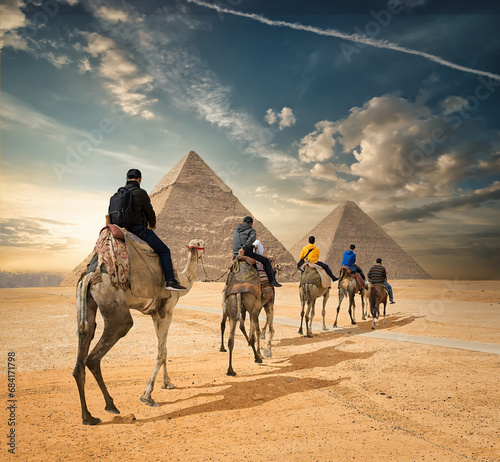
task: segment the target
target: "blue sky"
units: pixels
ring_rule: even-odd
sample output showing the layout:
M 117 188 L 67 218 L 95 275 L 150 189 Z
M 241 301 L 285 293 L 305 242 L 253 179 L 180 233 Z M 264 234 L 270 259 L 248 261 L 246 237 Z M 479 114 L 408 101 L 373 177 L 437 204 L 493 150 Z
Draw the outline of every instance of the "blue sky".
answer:
M 500 150 L 498 109 L 500 100 L 500 7 L 483 2 L 445 2 L 425 0 L 338 2 L 313 2 L 237 0 L 206 2 L 199 0 L 158 1 L 8 0 L 2 5 L 1 130 L 2 270 L 69 270 L 90 252 L 106 213 L 109 196 L 121 185 L 127 168 L 138 167 L 143 171 L 143 185 L 148 191 L 185 154 L 193 149 L 218 173 L 239 199 L 289 248 L 344 200 L 354 200 L 435 277 L 499 279 L 499 242 Z

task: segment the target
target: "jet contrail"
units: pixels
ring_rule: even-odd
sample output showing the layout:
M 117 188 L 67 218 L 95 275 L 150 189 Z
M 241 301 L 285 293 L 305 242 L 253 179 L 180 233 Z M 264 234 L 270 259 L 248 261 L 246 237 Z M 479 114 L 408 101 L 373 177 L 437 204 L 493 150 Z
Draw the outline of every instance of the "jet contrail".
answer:
M 286 27 L 297 30 L 311 32 L 319 35 L 335 37 L 341 38 L 352 42 L 361 43 L 378 48 L 384 48 L 409 54 L 417 55 L 442 65 L 458 70 L 483 76 L 489 77 L 493 79 L 500 80 L 500 75 L 471 68 L 463 66 L 453 63 L 438 56 L 400 46 L 385 40 L 377 40 L 358 34 L 347 34 L 334 29 L 321 29 L 316 27 L 303 25 L 298 23 L 291 23 L 284 21 L 277 21 L 252 13 L 246 13 L 222 7 L 199 0 L 186 0 L 192 3 L 215 10 L 221 13 L 225 13 L 248 18 L 271 26 Z

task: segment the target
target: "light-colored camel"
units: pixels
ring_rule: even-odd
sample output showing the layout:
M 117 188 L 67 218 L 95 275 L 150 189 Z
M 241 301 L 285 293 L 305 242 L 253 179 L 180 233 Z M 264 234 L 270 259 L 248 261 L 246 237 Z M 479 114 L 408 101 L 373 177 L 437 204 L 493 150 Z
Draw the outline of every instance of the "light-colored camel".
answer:
M 312 337 L 312 324 L 315 313 L 315 307 L 316 299 L 323 296 L 322 318 L 324 331 L 328 330 L 325 322 L 326 308 L 326 304 L 329 298 L 330 292 L 330 287 L 317 287 L 317 285 L 310 283 L 305 283 L 300 285 L 299 290 L 299 295 L 301 303 L 301 323 L 298 332 L 299 334 L 303 334 L 303 328 L 304 314 L 305 316 L 306 337 Z M 304 310 L 307 303 L 307 311 Z
M 365 297 L 370 306 L 370 308 L 372 319 L 372 329 L 375 329 L 375 325 L 379 326 L 378 325 L 379 318 L 380 312 L 380 304 L 384 304 L 383 319 L 383 323 L 386 324 L 386 308 L 388 295 L 383 285 L 377 283 L 375 284 L 371 284 L 366 293 Z
M 264 308 L 266 315 L 266 322 L 264 328 L 262 329 L 260 339 L 266 339 L 266 332 L 268 332 L 268 341 L 266 347 L 263 352 L 266 358 L 272 358 L 272 340 L 275 334 L 273 322 L 274 314 L 274 304 L 270 297 L 261 298 L 261 308 L 259 311 L 259 315 L 262 308 Z M 227 319 L 232 315 L 228 309 L 227 300 L 225 297 L 223 303 L 223 314 L 221 322 L 221 341 L 220 352 L 226 352 L 224 344 L 224 335 Z M 244 325 L 247 309 L 245 308 L 241 314 L 240 312 L 240 329 L 243 333 L 247 341 L 250 341 Z M 259 343 L 259 349 L 260 347 L 260 341 Z
M 166 299 L 147 299 L 134 297 L 129 289 L 124 290 L 111 284 L 108 274 L 102 274 L 102 282 L 92 284 L 92 272 L 85 275 L 78 285 L 77 292 L 78 338 L 78 354 L 75 368 L 73 372 L 79 391 L 82 413 L 82 423 L 88 425 L 94 425 L 100 422 L 100 419 L 93 417 L 88 410 L 85 397 L 85 365 L 92 372 L 100 388 L 105 400 L 105 410 L 111 413 L 120 414 L 107 390 L 101 371 L 101 360 L 120 338 L 124 337 L 133 325 L 130 309 L 143 310 L 147 305 L 155 327 L 158 344 L 156 364 L 152 374 L 148 381 L 140 400 L 151 406 L 158 406 L 151 397 L 157 375 L 162 366 L 164 371 L 162 388 L 168 389 L 175 388 L 168 375 L 166 364 L 167 353 L 166 342 L 174 308 L 180 297 L 186 295 L 192 287 L 196 274 L 198 262 L 204 251 L 204 240 L 194 239 L 189 244 L 188 258 L 185 268 L 178 276 L 179 283 L 187 288 L 180 292 L 171 291 L 171 297 Z M 101 337 L 89 355 L 88 352 L 95 333 L 97 308 L 100 310 L 104 323 L 104 329 Z
M 353 275 L 342 270 L 338 286 L 339 294 L 339 304 L 337 308 L 336 318 L 333 327 L 337 327 L 337 322 L 341 304 L 345 296 L 349 296 L 349 307 L 348 312 L 351 319 L 351 324 L 356 325 L 355 316 L 355 296 L 359 291 L 361 295 L 362 311 L 362 319 L 365 320 L 365 303 L 364 299 L 365 291 L 365 287 L 360 285 L 357 280 Z

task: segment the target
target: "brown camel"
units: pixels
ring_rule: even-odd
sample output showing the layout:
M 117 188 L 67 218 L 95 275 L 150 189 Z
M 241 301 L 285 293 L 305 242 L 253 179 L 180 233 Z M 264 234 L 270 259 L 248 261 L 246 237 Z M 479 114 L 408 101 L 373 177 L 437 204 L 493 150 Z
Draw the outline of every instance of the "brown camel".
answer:
M 312 324 L 315 312 L 315 307 L 316 299 L 322 296 L 323 298 L 322 317 L 324 331 L 328 330 L 325 322 L 326 308 L 326 304 L 329 298 L 330 292 L 330 286 L 328 282 L 332 280 L 325 274 L 325 276 L 323 284 L 310 282 L 311 278 L 317 279 L 313 273 L 319 274 L 315 269 L 306 264 L 303 272 L 301 276 L 301 280 L 299 290 L 299 295 L 301 303 L 301 323 L 298 333 L 303 335 L 303 329 L 304 313 L 305 317 L 306 337 L 312 337 Z M 305 311 L 305 306 L 307 303 L 307 311 Z
M 266 349 L 264 353 L 266 357 L 272 357 L 271 345 L 274 334 L 273 320 L 274 312 L 274 305 L 271 294 L 267 297 L 262 297 L 261 289 L 256 283 L 259 279 L 258 271 L 252 265 L 254 260 L 242 257 L 247 260 L 239 262 L 238 276 L 234 276 L 234 267 L 228 278 L 228 285 L 224 292 L 223 299 L 223 315 L 221 323 L 221 344 L 220 351 L 225 353 L 224 338 L 226 320 L 229 319 L 229 337 L 228 341 L 229 355 L 229 363 L 227 375 L 232 376 L 236 375 L 232 365 L 232 353 L 234 346 L 234 340 L 236 324 L 239 319 L 241 330 L 254 353 L 255 363 L 262 363 L 263 357 L 260 352 L 260 328 L 258 318 L 263 306 L 266 312 L 267 318 L 266 325 L 269 329 L 269 337 Z M 248 336 L 244 325 L 247 311 L 250 318 L 250 331 Z
M 337 322 L 341 304 L 345 296 L 349 296 L 349 307 L 348 312 L 351 319 L 351 324 L 356 325 L 355 316 L 355 296 L 358 291 L 361 295 L 363 321 L 365 318 L 365 303 L 364 301 L 365 287 L 361 286 L 354 275 L 342 268 L 338 286 L 339 294 L 339 304 L 337 308 L 336 318 L 333 327 L 337 327 Z
M 375 329 L 375 325 L 379 326 L 378 325 L 379 318 L 380 312 L 380 304 L 384 304 L 383 318 L 384 316 L 384 324 L 386 324 L 386 308 L 388 295 L 383 285 L 377 283 L 375 284 L 371 284 L 366 293 L 366 298 L 370 305 L 370 309 L 372 317 L 372 329 Z
M 87 407 L 85 396 L 85 365 L 92 372 L 100 388 L 105 400 L 105 410 L 114 414 L 120 414 L 107 390 L 101 371 L 101 360 L 120 338 L 124 337 L 133 325 L 130 309 L 142 311 L 147 307 L 154 324 L 158 341 L 156 365 L 141 397 L 141 401 L 151 406 L 158 406 L 151 396 L 157 375 L 162 366 L 164 371 L 162 388 L 168 389 L 175 388 L 168 375 L 166 364 L 167 353 L 166 342 L 174 308 L 180 297 L 186 295 L 191 288 L 195 278 L 198 262 L 204 251 L 204 240 L 194 239 L 188 245 L 189 250 L 187 263 L 183 271 L 178 276 L 179 283 L 186 287 L 185 291 L 177 292 L 171 291 L 169 298 L 159 298 L 149 299 L 134 297 L 129 289 L 125 290 L 112 284 L 108 274 L 102 274 L 102 281 L 94 284 L 92 280 L 93 272 L 88 273 L 79 281 L 77 289 L 78 343 L 78 354 L 75 368 L 73 372 L 79 391 L 82 413 L 82 422 L 86 425 L 96 425 L 101 420 L 92 416 Z M 97 308 L 100 310 L 104 323 L 104 329 L 101 337 L 89 355 L 88 352 L 95 333 Z

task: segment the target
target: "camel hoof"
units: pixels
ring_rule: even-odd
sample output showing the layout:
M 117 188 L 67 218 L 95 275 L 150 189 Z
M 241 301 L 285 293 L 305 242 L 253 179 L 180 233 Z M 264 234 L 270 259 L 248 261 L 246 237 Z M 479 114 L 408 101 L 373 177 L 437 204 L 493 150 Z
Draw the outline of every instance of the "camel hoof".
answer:
M 329 329 L 325 326 L 321 329 L 324 331 L 328 331 Z
M 141 396 L 140 401 L 152 407 L 159 407 L 159 405 L 151 398 L 147 398 L 143 396 Z
M 160 387 L 163 389 L 174 389 L 175 387 L 176 386 L 172 383 L 167 383 L 169 384 L 164 384 Z
M 336 328 L 337 328 L 337 323 L 334 323 L 336 324 L 332 324 L 334 325 L 331 327 Z
M 376 328 L 373 326 L 370 328 L 373 330 Z
M 272 356 L 272 351 L 268 349 L 265 349 L 263 352 L 265 357 L 267 358 L 271 358 Z
M 108 412 L 114 414 L 120 414 L 120 411 L 113 405 L 111 406 L 106 406 L 105 409 Z
M 221 347 L 219 351 L 222 352 L 227 352 L 227 350 L 223 347 Z
M 308 333 L 306 337 L 309 338 L 313 338 L 313 335 L 309 333 L 309 335 Z
M 232 370 L 228 370 L 226 374 L 228 376 L 236 376 L 236 373 Z
M 261 337 L 260 338 L 264 340 L 265 340 L 265 334 L 261 334 Z
M 89 419 L 82 419 L 82 424 L 85 425 L 96 425 L 100 423 L 102 421 L 98 418 L 95 418 L 91 416 L 90 415 Z
M 356 325 L 356 322 L 355 321 L 351 321 L 351 325 Z
M 258 363 L 263 363 L 263 360 L 260 358 L 255 358 L 255 361 L 253 362 Z

